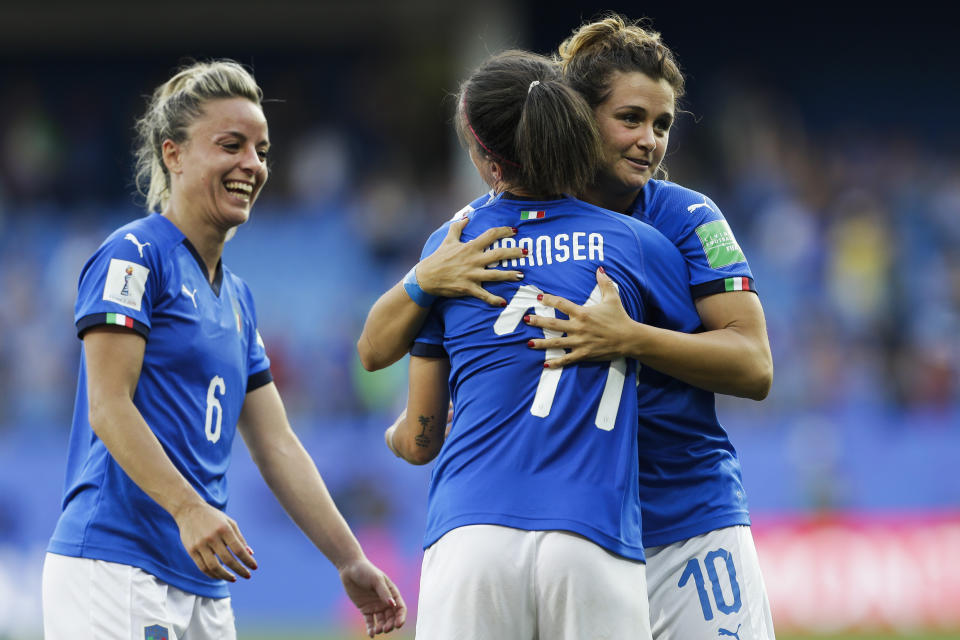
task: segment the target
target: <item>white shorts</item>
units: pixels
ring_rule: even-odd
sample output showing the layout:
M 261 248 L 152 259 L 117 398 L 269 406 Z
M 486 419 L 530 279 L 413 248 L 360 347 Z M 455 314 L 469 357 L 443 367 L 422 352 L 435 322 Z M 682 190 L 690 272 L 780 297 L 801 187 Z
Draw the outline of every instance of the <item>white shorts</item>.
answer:
M 653 635 L 656 640 L 688 640 L 692 638 L 703 638 L 739 640 L 771 640 L 775 638 L 770 608 L 749 526 L 733 526 L 716 530 L 675 543 L 646 549 L 648 594 Z
M 606 640 L 649 640 L 651 635 L 646 597 L 645 567 L 643 563 L 625 559 L 576 534 L 560 531 L 528 531 L 492 525 L 473 525 L 453 529 L 426 550 L 423 562 L 416 632 L 417 640 Z
M 127 565 L 97 560 L 47 553 L 44 561 L 42 587 L 44 640 L 175 640 L 181 638 L 192 640 L 236 640 L 236 632 L 230 598 L 207 598 L 188 593 L 165 583 L 141 569 Z

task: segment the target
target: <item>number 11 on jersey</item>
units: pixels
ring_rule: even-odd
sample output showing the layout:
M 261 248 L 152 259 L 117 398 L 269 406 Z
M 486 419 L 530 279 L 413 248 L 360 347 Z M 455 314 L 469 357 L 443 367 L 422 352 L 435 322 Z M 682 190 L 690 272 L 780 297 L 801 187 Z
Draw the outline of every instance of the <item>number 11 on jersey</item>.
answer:
M 556 318 L 555 309 L 542 304 L 536 297 L 543 292 L 537 287 L 530 285 L 522 285 L 499 315 L 494 325 L 494 332 L 498 335 L 506 335 L 516 330 L 527 311 L 532 309 L 535 315 L 551 318 Z M 608 431 L 614 428 L 624 385 L 626 370 L 626 360 L 622 357 L 610 362 L 606 381 L 599 405 L 595 423 L 599 429 Z M 534 400 L 530 410 L 532 415 L 540 417 L 549 416 L 563 369 L 559 368 L 550 369 L 544 368 L 541 373 Z M 593 290 L 583 306 L 590 306 L 600 302 L 601 294 L 598 284 Z M 548 348 L 544 353 L 545 360 L 562 356 L 564 350 L 557 348 Z M 543 328 L 544 338 L 555 338 L 563 336 L 560 331 Z

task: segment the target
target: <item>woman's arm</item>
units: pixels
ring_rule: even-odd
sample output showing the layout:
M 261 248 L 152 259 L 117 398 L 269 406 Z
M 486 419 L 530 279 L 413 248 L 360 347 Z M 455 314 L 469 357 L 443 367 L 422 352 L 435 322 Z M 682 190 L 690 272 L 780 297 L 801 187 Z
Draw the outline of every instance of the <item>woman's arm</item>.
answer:
M 612 280 L 599 271 L 597 279 L 602 291 L 601 304 L 585 307 L 546 293 L 541 302 L 568 315 L 568 320 L 553 319 L 530 315 L 528 324 L 564 332 L 566 336 L 559 338 L 533 340 L 531 346 L 537 349 L 557 348 L 570 349 L 568 354 L 546 362 L 546 367 L 562 366 L 584 360 L 609 360 L 623 356 L 634 358 L 643 364 L 692 385 L 712 392 L 760 400 L 766 397 L 772 384 L 773 366 L 762 306 L 756 294 L 751 292 L 729 292 L 704 297 L 696 300 L 696 307 L 706 331 L 694 334 L 666 330 L 634 321 L 625 311 Z
M 249 569 L 255 569 L 257 565 L 235 521 L 218 509 L 206 503 L 173 464 L 133 402 L 145 352 L 145 339 L 138 334 L 122 328 L 104 326 L 91 328 L 83 336 L 88 386 L 89 418 L 92 429 L 104 444 L 111 455 L 136 485 L 173 516 L 179 528 L 182 543 L 200 570 L 212 578 L 233 581 L 237 578 L 226 569 L 225 565 L 244 578 L 251 577 Z
M 430 462 L 437 456 L 444 442 L 449 408 L 448 380 L 450 369 L 449 360 L 445 358 L 431 358 L 411 356 L 409 368 L 409 391 L 407 408 L 385 432 L 385 440 L 388 447 L 394 454 L 413 464 L 420 465 Z
M 503 298 L 491 294 L 481 286 L 481 282 L 498 281 L 516 281 L 522 278 L 522 272 L 497 269 L 486 269 L 486 265 L 503 260 L 521 258 L 525 251 L 519 248 L 504 248 L 486 251 L 489 246 L 499 239 L 516 235 L 516 228 L 498 227 L 489 229 L 470 242 L 460 243 L 460 236 L 469 219 L 464 218 L 451 224 L 444 240 L 434 253 L 420 261 L 415 267 L 415 285 L 430 297 L 447 297 L 474 296 L 494 306 L 505 306 Z M 396 362 L 406 354 L 423 323 L 429 309 L 429 302 L 424 301 L 424 307 L 411 299 L 402 280 L 379 298 L 369 312 L 357 345 L 361 363 L 369 371 L 379 370 Z
M 367 559 L 354 535 L 334 503 L 313 461 L 291 428 L 275 385 L 270 383 L 247 393 L 238 427 L 253 459 L 268 485 L 286 511 L 305 534 L 336 567 L 348 595 L 363 615 L 370 635 L 401 627 L 405 620 L 406 608 L 402 598 L 391 580 Z

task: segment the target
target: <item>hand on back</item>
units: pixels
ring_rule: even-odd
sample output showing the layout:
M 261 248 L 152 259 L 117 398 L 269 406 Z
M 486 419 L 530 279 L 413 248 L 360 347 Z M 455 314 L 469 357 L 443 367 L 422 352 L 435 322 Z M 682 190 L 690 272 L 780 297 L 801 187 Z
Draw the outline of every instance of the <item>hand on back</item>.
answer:
M 548 318 L 531 314 L 525 317 L 527 324 L 563 333 L 562 337 L 530 340 L 531 348 L 542 350 L 554 348 L 564 349 L 566 353 L 558 358 L 546 360 L 545 366 L 549 368 L 560 367 L 582 361 L 608 361 L 624 356 L 622 339 L 625 327 L 634 322 L 625 311 L 615 284 L 600 268 L 596 274 L 602 297 L 598 304 L 578 305 L 562 297 L 544 293 L 540 299 L 543 304 L 556 309 L 567 315 L 569 319 Z
M 481 286 L 483 282 L 506 281 L 516 282 L 522 279 L 522 272 L 514 270 L 488 269 L 487 265 L 505 260 L 522 258 L 524 250 L 518 247 L 485 250 L 497 240 L 515 235 L 517 229 L 510 227 L 493 227 L 468 242 L 460 242 L 461 233 L 470 220 L 465 217 L 452 223 L 444 240 L 434 253 L 422 260 L 416 267 L 416 275 L 419 286 L 429 294 L 442 297 L 473 296 L 494 306 L 504 306 L 506 302 L 503 298 L 493 295 Z

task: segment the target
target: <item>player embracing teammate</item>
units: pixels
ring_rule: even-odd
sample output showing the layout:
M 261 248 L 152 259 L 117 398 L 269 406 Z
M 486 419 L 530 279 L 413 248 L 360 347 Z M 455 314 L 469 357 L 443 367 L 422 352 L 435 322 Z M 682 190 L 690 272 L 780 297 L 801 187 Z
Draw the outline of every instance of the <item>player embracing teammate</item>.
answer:
M 462 89 L 458 125 L 480 173 L 494 189 L 464 209 L 470 215 L 433 236 L 411 275 L 377 300 L 357 346 L 368 369 L 394 363 L 413 342 L 409 409 L 385 435 L 392 450 L 412 461 L 423 462 L 439 452 L 431 483 L 419 630 L 444 629 L 461 610 L 464 594 L 454 584 L 487 576 L 500 564 L 473 549 L 518 549 L 530 570 L 521 575 L 489 577 L 491 589 L 468 585 L 477 618 L 456 628 L 463 638 L 616 637 L 693 638 L 736 633 L 741 638 L 773 639 L 774 631 L 753 540 L 737 454 L 715 413 L 714 392 L 763 399 L 770 388 L 772 367 L 763 314 L 749 267 L 717 205 L 704 195 L 655 177 L 660 168 L 685 80 L 657 33 L 613 15 L 578 28 L 561 46 L 557 62 L 565 82 L 587 101 L 600 137 L 600 162 L 592 180 L 579 191 L 572 182 L 563 186 L 585 200 L 626 225 L 641 221 L 683 256 L 682 288 L 673 290 L 669 254 L 645 246 L 615 268 L 571 260 L 531 269 L 529 237 L 565 220 L 557 194 L 541 191 L 525 202 L 523 188 L 540 166 L 519 152 L 511 105 L 522 102 L 515 88 L 477 114 L 470 108 L 471 80 Z M 637 473 L 647 592 L 624 587 L 635 599 L 597 602 L 575 588 L 589 582 L 599 564 L 575 567 L 560 562 L 558 572 L 538 575 L 539 539 L 523 531 L 572 532 L 625 563 L 640 558 L 604 542 L 612 512 L 603 509 L 605 490 L 631 481 Z M 602 402 L 623 366 L 628 382 L 636 362 L 642 365 L 636 381 L 638 458 L 636 467 L 607 451 L 606 475 L 594 475 L 592 437 L 602 433 L 612 440 L 623 433 L 619 411 L 609 432 L 600 427 Z M 523 635 L 517 626 L 487 634 L 484 620 L 512 607 L 524 612 L 536 635 Z M 593 487 L 592 524 L 572 523 L 568 511 L 588 502 L 586 494 L 562 479 L 563 470 Z M 489 561 L 474 570 L 443 568 L 448 535 L 461 563 L 475 553 Z M 453 423 L 447 443 L 443 439 L 442 385 L 448 384 L 453 397 Z M 604 259 L 621 258 L 629 243 L 603 231 Z M 620 635 L 589 619 L 594 606 L 609 613 L 613 624 L 635 625 Z M 579 272 L 589 265 L 605 267 L 589 282 Z M 493 527 L 513 528 L 512 539 L 493 538 Z M 495 598 L 505 584 L 529 593 Z M 483 269 L 488 264 L 506 259 L 513 269 Z M 569 135 L 570 129 L 554 125 L 549 135 Z M 546 616 L 561 622 L 548 630 L 543 625 Z M 490 118 L 490 129 L 477 129 L 482 116 Z M 648 610 L 644 624 L 628 617 Z M 622 533 L 629 539 L 629 521 L 621 519 Z M 541 485 L 538 475 L 559 474 Z M 527 96 L 542 88 L 531 81 Z M 643 280 L 658 267 L 657 280 Z M 553 235 L 577 232 L 561 227 Z M 544 212 L 524 219 L 523 211 Z M 484 253 L 497 240 L 499 249 Z

